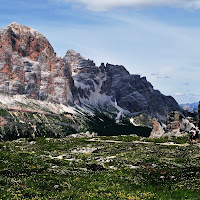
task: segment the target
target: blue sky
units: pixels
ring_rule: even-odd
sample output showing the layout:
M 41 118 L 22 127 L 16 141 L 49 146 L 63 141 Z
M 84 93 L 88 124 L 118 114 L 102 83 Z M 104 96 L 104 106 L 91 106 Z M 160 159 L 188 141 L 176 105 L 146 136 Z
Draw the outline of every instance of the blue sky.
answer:
M 23 25 L 29 26 L 39 31 L 48 38 L 50 42 L 59 56 L 64 56 L 68 49 L 73 49 L 81 54 L 85 57 L 94 60 L 98 66 L 101 62 L 124 65 L 132 74 L 140 74 L 147 77 L 154 87 L 166 95 L 172 95 L 180 103 L 195 102 L 200 100 L 200 89 L 199 85 L 200 67 L 200 0 L 112 0 L 37 0 L 33 1 L 21 0 L 0 0 L 0 27 L 2 28 L 15 21 Z

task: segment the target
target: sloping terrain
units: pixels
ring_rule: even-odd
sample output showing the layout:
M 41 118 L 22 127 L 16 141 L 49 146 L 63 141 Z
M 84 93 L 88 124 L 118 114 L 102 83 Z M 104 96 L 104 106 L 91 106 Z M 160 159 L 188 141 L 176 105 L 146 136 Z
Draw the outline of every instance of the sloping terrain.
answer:
M 27 138 L 32 137 L 37 137 L 41 136 L 50 137 L 56 137 L 58 138 L 67 136 L 71 134 L 79 133 L 89 131 L 90 133 L 94 132 L 104 136 L 112 135 L 131 134 L 136 134 L 147 137 L 150 135 L 151 129 L 142 125 L 133 125 L 128 118 L 124 118 L 116 123 L 117 111 L 115 114 L 114 112 L 110 113 L 106 110 L 99 110 L 94 107 L 84 107 L 84 108 L 77 106 L 75 107 L 67 106 L 60 104 L 52 103 L 45 101 L 41 101 L 27 98 L 24 96 L 19 95 L 11 96 L 0 95 L 0 127 L 0 140 L 8 140 L 17 139 L 23 137 Z
M 153 199 L 166 200 L 189 199 L 198 200 L 200 193 L 200 176 L 199 172 L 200 168 L 200 162 L 199 145 L 187 145 L 187 138 L 171 139 L 162 139 L 153 140 L 132 136 L 120 136 L 116 137 L 101 137 L 90 139 L 86 138 L 78 139 L 71 139 L 67 138 L 63 139 L 37 138 L 30 142 L 26 139 L 21 139 L 10 142 L 0 142 L 0 199 L 75 199 L 79 200 L 90 199 L 113 199 L 128 200 Z

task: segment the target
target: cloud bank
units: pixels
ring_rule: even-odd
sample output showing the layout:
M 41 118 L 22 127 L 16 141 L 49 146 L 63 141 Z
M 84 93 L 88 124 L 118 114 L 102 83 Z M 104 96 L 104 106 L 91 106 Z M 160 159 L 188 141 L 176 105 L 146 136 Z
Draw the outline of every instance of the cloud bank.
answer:
M 167 6 L 171 7 L 188 8 L 199 9 L 200 7 L 200 0 L 61 0 L 59 1 L 72 2 L 76 2 L 81 3 L 87 7 L 87 9 L 95 11 L 105 11 L 113 9 L 121 8 L 126 7 L 134 7 L 136 8 L 151 7 Z

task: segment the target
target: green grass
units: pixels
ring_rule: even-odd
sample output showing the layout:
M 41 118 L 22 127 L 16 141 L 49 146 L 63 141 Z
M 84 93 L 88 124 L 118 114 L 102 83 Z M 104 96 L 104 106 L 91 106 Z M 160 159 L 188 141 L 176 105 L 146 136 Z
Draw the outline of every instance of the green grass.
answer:
M 0 147 L 0 199 L 88 199 L 100 200 L 113 199 L 121 199 L 119 200 L 129 199 L 140 200 L 157 199 L 161 200 L 194 199 L 198 200 L 200 195 L 200 158 L 199 147 L 195 146 L 187 146 L 183 147 L 177 146 L 165 146 L 156 144 L 152 139 L 150 143 L 145 144 L 133 142 L 138 141 L 145 140 L 145 138 L 126 136 L 120 136 L 116 137 L 99 137 L 99 141 L 90 142 L 86 137 L 82 139 L 48 138 L 39 137 L 29 143 L 27 138 L 13 141 L 1 142 Z M 80 150 L 85 148 L 89 149 L 96 148 L 92 153 L 73 153 L 74 149 Z M 122 141 L 121 143 L 107 142 L 107 140 Z M 92 169 L 90 165 L 98 167 Z
M 94 132 L 98 133 L 101 136 L 111 136 L 124 135 L 137 134 L 138 136 L 149 137 L 152 130 L 152 129 L 148 127 L 138 126 L 134 126 L 133 123 L 132 125 L 128 119 L 122 119 L 121 118 L 120 123 L 116 123 L 116 119 L 111 117 L 107 114 L 96 112 L 94 117 L 89 115 L 87 117 L 87 122 L 88 130 Z
M 145 138 L 144 141 L 157 143 L 161 143 L 172 142 L 179 144 L 183 144 L 187 142 L 188 142 L 188 136 L 181 137 L 177 137 L 173 136 L 172 137 L 156 138 L 153 139 L 149 138 Z

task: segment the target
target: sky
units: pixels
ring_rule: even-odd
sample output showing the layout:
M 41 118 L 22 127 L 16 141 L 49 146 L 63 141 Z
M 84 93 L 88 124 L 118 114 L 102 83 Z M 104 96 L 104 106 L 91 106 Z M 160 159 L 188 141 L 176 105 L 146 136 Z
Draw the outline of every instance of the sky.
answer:
M 200 5 L 200 0 L 42 0 L 0 0 L 0 29 L 14 22 L 28 26 L 37 30 L 43 34 L 50 42 L 59 56 L 63 57 L 68 49 L 73 49 L 86 58 L 93 60 L 98 67 L 101 62 L 119 65 L 124 65 L 131 74 L 139 74 L 142 76 L 146 76 L 148 81 L 151 82 L 155 89 L 160 90 L 163 94 L 173 96 L 180 103 L 190 103 L 200 101 Z

